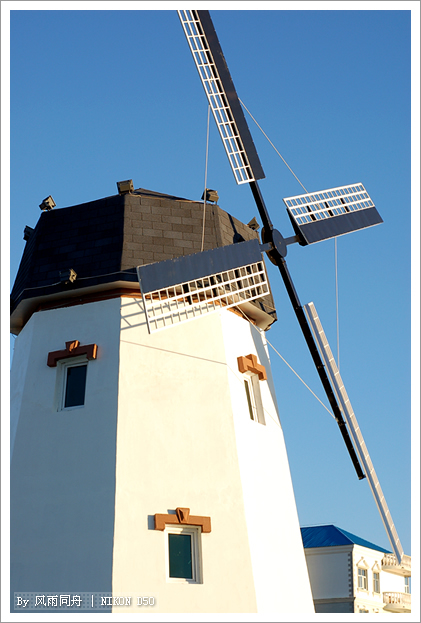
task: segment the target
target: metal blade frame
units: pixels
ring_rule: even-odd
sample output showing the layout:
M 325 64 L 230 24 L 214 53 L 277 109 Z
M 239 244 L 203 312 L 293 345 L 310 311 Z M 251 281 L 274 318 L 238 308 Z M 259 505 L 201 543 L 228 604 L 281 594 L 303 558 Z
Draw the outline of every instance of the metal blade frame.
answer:
M 138 275 L 149 333 L 192 320 L 198 317 L 226 308 L 231 308 L 267 295 L 270 291 L 263 259 L 261 261 L 182 283 L 150 292 L 144 292 L 142 285 L 141 267 L 138 267 Z
M 283 200 L 286 205 L 288 210 L 299 225 L 314 221 L 333 217 L 353 211 L 369 208 L 375 206 L 365 187 L 360 183 L 328 189 L 311 193 L 285 198 Z
M 262 168 L 233 84 L 215 32 L 208 11 L 193 11 L 179 10 L 178 14 L 203 86 L 208 100 L 237 184 L 247 183 L 265 177 Z
M 393 550 L 400 565 L 403 555 L 403 549 L 373 465 L 356 418 L 325 334 L 314 304 L 309 302 L 304 308 L 333 387 L 343 413 L 354 444 L 357 450 L 360 460 L 364 467 L 366 476 Z
M 285 198 L 283 199 L 295 231 L 300 237 L 300 243 L 304 245 L 325 240 L 379 224 L 383 222 L 375 207 L 374 203 L 362 183 L 353 184 Z

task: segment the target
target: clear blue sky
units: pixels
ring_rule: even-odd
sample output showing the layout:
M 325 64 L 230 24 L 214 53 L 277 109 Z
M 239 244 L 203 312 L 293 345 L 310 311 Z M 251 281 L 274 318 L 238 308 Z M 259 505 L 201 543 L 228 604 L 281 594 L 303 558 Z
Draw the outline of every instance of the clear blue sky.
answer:
M 381 7 L 381 3 L 328 3 L 328 7 L 353 6 L 352 10 L 273 10 L 283 5 L 272 2 L 272 10 L 211 10 L 211 14 L 239 96 L 309 191 L 359 182 L 364 183 L 385 223 L 338 239 L 340 371 L 406 553 L 411 553 L 411 313 L 411 12 L 407 10 L 356 10 L 362 7 Z M 23 227 L 34 227 L 40 215 L 39 203 L 51 193 L 59 209 L 117 193 L 116 181 L 132 178 L 135 186 L 196 200 L 202 196 L 204 181 L 207 103 L 175 10 L 19 10 L 11 12 L 11 89 L 10 110 L 11 144 L 10 269 L 13 283 L 24 246 Z M 332 523 L 386 548 L 390 547 L 367 482 L 357 479 L 336 423 L 272 350 L 273 371 L 301 525 Z M 302 303 L 314 301 L 333 351 L 337 353 L 334 241 L 328 241 L 308 247 L 289 246 L 288 265 Z M 266 337 L 326 404 L 326 398 L 276 268 L 268 266 L 279 319 Z M 302 189 L 253 122 L 247 118 L 267 178 L 259 184 L 273 222 L 285 237 L 294 234 L 281 198 L 302 193 Z M 236 185 L 212 120 L 210 132 L 208 187 L 218 189 L 220 207 L 246 223 L 257 213 L 249 187 Z M 273 493 L 277 494 L 277 475 L 267 474 L 273 481 Z M 419 3 L 400 3 L 396 7 L 416 7 Z M 15 4 L 37 9 L 37 2 Z M 61 3 L 43 3 L 48 8 Z M 134 9 L 142 3 L 129 3 Z

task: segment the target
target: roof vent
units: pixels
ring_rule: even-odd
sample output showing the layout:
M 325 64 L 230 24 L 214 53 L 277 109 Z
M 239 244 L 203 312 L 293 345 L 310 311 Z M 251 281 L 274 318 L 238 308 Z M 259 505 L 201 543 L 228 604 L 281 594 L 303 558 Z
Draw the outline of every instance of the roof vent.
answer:
M 50 195 L 42 201 L 42 202 L 39 206 L 42 211 L 49 211 L 53 209 L 56 205 L 51 195 Z
M 24 230 L 23 239 L 26 241 L 28 241 L 32 234 L 34 230 L 34 229 L 28 226 L 26 226 Z
M 70 268 L 65 270 L 59 271 L 60 282 L 64 284 L 72 283 L 76 280 L 77 276 L 77 274 L 74 269 Z
M 246 225 L 250 228 L 255 231 L 258 231 L 260 227 L 259 223 L 258 222 L 254 216 L 253 219 Z
M 117 182 L 118 191 L 119 195 L 126 194 L 134 191 L 133 181 L 131 180 L 132 179 L 128 180 Z
M 206 189 L 206 202 L 217 202 L 219 198 L 219 196 L 216 190 Z M 205 191 L 202 195 L 201 199 L 204 200 L 205 196 Z

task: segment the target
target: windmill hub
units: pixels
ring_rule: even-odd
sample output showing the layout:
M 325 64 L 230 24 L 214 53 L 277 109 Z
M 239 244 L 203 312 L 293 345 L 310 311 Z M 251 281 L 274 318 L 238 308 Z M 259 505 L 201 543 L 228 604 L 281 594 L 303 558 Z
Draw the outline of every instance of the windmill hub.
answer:
M 262 233 L 262 241 L 265 243 L 271 243 L 272 249 L 267 252 L 268 257 L 273 264 L 278 265 L 280 260 L 286 256 L 287 252 L 287 245 L 285 240 L 281 233 L 275 229 L 271 229 L 267 234 L 265 228 L 263 228 Z

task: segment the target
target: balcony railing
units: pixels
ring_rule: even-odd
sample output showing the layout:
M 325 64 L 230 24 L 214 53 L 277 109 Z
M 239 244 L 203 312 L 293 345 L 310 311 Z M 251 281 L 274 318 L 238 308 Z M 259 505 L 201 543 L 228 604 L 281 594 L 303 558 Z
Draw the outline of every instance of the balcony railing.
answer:
M 395 612 L 411 612 L 411 595 L 406 593 L 394 592 L 384 592 L 383 594 L 384 610 Z
M 394 554 L 385 554 L 382 560 L 382 569 L 398 575 L 411 576 L 411 557 L 403 554 L 402 560 L 400 565 L 397 560 Z

